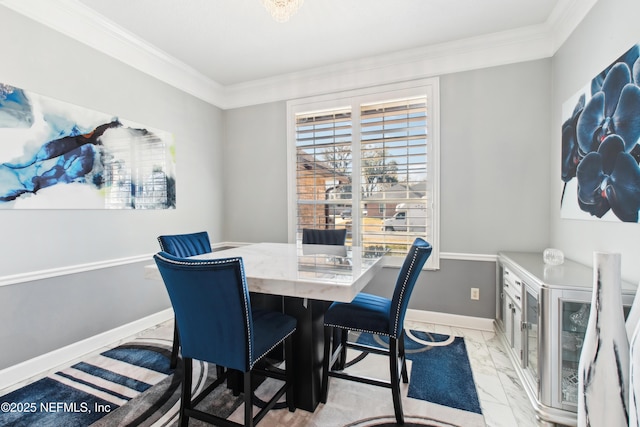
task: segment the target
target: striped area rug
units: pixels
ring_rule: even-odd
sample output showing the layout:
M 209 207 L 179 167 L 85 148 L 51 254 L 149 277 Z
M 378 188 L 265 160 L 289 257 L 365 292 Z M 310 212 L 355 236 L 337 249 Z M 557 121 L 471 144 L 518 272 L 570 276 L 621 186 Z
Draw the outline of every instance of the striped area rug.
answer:
M 147 343 L 130 343 L 111 349 L 0 397 L 0 425 L 5 426 L 84 426 L 92 423 L 111 413 L 162 381 L 174 372 L 169 368 L 169 349 L 165 345 L 157 346 Z

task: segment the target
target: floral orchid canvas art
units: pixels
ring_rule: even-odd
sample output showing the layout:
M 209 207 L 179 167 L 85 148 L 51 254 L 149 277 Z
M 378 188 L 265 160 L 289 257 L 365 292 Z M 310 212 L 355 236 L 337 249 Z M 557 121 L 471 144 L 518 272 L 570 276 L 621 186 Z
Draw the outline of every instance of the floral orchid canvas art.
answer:
M 561 204 L 562 218 L 585 219 L 598 219 L 637 223 L 640 206 L 640 148 L 638 144 L 640 137 L 640 43 L 630 49 L 592 80 L 590 84 L 563 105 L 562 146 L 562 174 L 563 188 Z

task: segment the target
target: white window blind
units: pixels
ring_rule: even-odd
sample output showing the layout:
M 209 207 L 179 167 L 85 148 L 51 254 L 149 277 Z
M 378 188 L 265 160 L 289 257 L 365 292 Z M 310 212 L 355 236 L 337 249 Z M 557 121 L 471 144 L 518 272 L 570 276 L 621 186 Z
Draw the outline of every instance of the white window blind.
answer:
M 303 228 L 347 228 L 347 244 L 386 250 L 392 264 L 401 263 L 415 237 L 423 237 L 435 247 L 427 267 L 438 268 L 438 173 L 437 102 L 437 79 L 415 87 L 403 87 L 399 90 L 371 90 L 346 97 L 327 95 L 318 100 L 289 101 L 288 108 L 290 121 L 289 146 L 290 153 L 289 174 L 290 225 L 293 231 L 292 237 L 299 240 Z
M 338 110 L 296 115 L 296 170 L 297 230 L 300 234 L 303 228 L 312 228 L 331 229 L 336 228 L 335 216 L 346 216 L 351 206 L 352 146 L 352 130 L 351 113 L 349 109 Z
M 403 256 L 415 238 L 429 235 L 430 215 L 427 206 L 429 199 L 427 177 L 427 100 L 427 96 L 361 105 L 361 147 L 362 203 L 367 214 L 361 225 L 362 242 L 366 245 L 382 246 L 395 255 Z

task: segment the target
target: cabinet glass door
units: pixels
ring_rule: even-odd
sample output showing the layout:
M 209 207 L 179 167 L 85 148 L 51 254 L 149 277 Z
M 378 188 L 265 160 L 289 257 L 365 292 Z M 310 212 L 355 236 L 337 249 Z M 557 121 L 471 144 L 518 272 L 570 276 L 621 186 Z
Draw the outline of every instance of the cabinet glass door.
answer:
M 563 301 L 561 305 L 561 317 L 562 321 L 560 342 L 561 340 L 561 366 L 562 380 L 561 384 L 562 398 L 563 403 L 577 405 L 578 383 L 578 365 L 581 350 L 590 312 L 590 303 L 570 301 Z
M 562 320 L 560 342 L 561 346 L 561 370 L 562 377 L 561 388 L 563 404 L 568 404 L 577 407 L 578 381 L 578 365 L 585 333 L 589 319 L 591 303 L 587 302 L 571 301 L 563 300 L 561 307 L 561 318 Z M 623 304 L 623 308 L 625 320 L 630 310 L 630 304 Z
M 527 288 L 525 294 L 525 314 L 526 318 L 525 323 L 526 355 L 526 367 L 530 372 L 533 378 L 537 380 L 538 378 L 538 320 L 539 316 L 538 307 L 538 297 L 531 290 Z
M 513 322 L 512 326 L 513 330 L 513 347 L 515 352 L 519 357 L 521 364 L 523 363 L 523 346 L 522 315 L 522 311 L 520 307 L 514 303 L 512 311 L 513 313 Z

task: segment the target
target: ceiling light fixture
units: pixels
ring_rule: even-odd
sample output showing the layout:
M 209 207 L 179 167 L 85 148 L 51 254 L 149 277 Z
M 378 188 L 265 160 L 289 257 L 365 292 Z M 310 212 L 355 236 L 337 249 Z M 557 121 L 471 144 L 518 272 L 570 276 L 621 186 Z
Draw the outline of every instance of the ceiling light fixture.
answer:
M 297 11 L 303 4 L 304 0 L 261 0 L 264 6 L 270 13 L 275 21 L 282 23 L 288 21 L 292 15 L 294 15 Z

